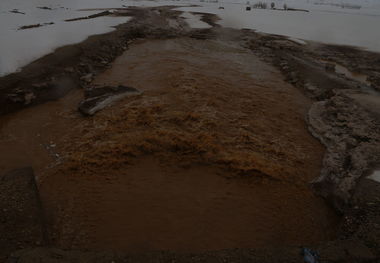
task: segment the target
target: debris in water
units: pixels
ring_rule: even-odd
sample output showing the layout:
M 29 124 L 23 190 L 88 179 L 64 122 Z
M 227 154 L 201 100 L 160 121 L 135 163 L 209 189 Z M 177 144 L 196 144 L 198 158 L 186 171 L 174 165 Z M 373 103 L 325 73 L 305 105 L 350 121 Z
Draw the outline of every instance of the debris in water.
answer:
M 78 108 L 81 113 L 85 115 L 94 115 L 95 113 L 118 100 L 131 95 L 138 95 L 142 93 L 134 88 L 124 86 L 120 86 L 114 87 L 109 86 L 98 88 L 93 88 L 85 91 L 85 97 L 86 99 L 81 102 Z
M 84 17 L 75 18 L 71 19 L 67 19 L 64 21 L 69 22 L 76 21 L 80 20 L 91 19 L 103 16 L 106 16 L 112 14 L 110 11 L 106 11 L 102 12 L 95 14 Z
M 22 30 L 34 28 L 40 27 L 48 25 L 52 25 L 55 23 L 53 22 L 49 22 L 51 23 L 47 23 L 39 24 L 41 23 L 35 24 L 22 26 L 18 28 L 18 30 Z
M 47 10 L 51 10 L 53 9 L 45 6 L 41 7 L 36 7 L 39 9 Z
M 25 15 L 27 13 L 21 12 L 17 9 L 14 9 L 9 12 L 17 14 L 21 14 Z

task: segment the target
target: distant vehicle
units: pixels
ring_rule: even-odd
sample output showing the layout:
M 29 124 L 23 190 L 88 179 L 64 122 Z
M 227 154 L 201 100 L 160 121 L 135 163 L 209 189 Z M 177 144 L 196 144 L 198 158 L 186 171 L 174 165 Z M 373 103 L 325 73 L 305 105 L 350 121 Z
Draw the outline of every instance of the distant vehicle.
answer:
M 250 11 L 251 9 L 250 5 L 249 7 L 248 5 L 246 8 L 246 11 Z

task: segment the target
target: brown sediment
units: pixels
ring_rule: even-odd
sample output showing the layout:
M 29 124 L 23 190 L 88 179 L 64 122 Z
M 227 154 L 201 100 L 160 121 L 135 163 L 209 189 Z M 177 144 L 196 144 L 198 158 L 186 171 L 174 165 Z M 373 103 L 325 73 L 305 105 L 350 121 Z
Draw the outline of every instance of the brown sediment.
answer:
M 307 183 L 319 173 L 323 148 L 308 132 L 303 117 L 310 104 L 309 100 L 281 79 L 280 73 L 237 45 L 218 41 L 182 38 L 173 40 L 155 40 L 138 42 L 114 62 L 113 66 L 95 79 L 93 85 L 128 85 L 143 91 L 142 95 L 124 100 L 73 128 L 63 141 L 70 142 L 61 151 L 65 161 L 42 176 L 40 191 L 51 222 L 51 234 L 58 246 L 68 248 L 102 248 L 129 251 L 145 251 L 167 249 L 182 251 L 200 251 L 233 247 L 255 247 L 306 244 L 313 244 L 333 238 L 337 221 L 336 215 L 321 199 L 313 194 Z

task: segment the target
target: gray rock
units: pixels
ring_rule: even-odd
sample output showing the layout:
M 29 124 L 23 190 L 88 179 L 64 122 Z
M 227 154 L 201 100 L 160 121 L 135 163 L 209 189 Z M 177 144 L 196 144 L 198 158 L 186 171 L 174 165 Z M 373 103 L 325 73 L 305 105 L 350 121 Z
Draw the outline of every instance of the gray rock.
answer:
M 93 74 L 92 73 L 88 73 L 90 74 L 87 74 L 81 77 L 81 80 L 85 82 L 89 83 L 91 82 L 93 78 Z
M 97 112 L 117 101 L 127 96 L 141 95 L 141 92 L 134 88 L 123 86 L 111 87 L 110 85 L 105 87 L 95 88 L 89 89 L 85 91 L 85 99 L 80 103 L 78 108 L 81 113 L 88 116 L 94 115 Z
M 36 97 L 34 93 L 33 92 L 29 92 L 25 94 L 24 97 L 24 104 L 27 105 L 31 104 L 32 102 Z

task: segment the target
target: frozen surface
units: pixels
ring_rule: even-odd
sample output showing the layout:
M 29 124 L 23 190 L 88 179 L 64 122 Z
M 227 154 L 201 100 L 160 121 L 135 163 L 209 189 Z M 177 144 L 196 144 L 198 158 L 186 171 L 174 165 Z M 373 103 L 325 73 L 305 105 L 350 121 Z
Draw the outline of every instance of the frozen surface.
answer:
M 110 27 L 128 21 L 128 18 L 114 17 L 100 17 L 93 19 L 76 21 L 74 22 L 65 22 L 59 21 L 54 24 L 33 29 L 23 30 L 12 30 L 7 33 L 6 37 L 2 34 L 0 45 L 0 75 L 2 75 L 16 71 L 19 68 L 38 58 L 51 52 L 58 47 L 69 44 L 81 42 L 91 35 L 104 33 L 114 30 Z
M 197 1 L 189 0 L 180 0 L 176 1 L 166 0 L 145 1 L 139 0 L 0 0 L 0 76 L 13 72 L 32 61 L 52 51 L 58 47 L 79 42 L 91 35 L 104 33 L 113 30 L 113 26 L 126 22 L 129 18 L 115 17 L 101 17 L 94 19 L 71 22 L 64 22 L 65 19 L 75 18 L 97 13 L 102 8 L 117 8 L 130 6 L 189 5 L 199 5 L 199 7 L 179 7 L 179 9 L 187 12 L 194 11 L 218 14 L 222 20 L 218 22 L 224 26 L 236 28 L 249 28 L 268 33 L 286 35 L 292 40 L 302 44 L 302 39 L 337 44 L 343 44 L 361 47 L 374 51 L 380 52 L 380 31 L 378 27 L 380 23 L 380 0 L 363 0 L 359 2 L 354 0 L 273 0 L 277 8 L 282 8 L 285 2 L 288 7 L 308 9 L 310 13 L 302 12 L 254 9 L 250 11 L 244 11 L 248 1 L 242 0 L 228 0 L 210 3 L 206 0 Z M 182 14 L 193 28 L 207 28 L 207 24 L 200 21 L 199 16 L 189 13 Z M 26 30 L 18 30 L 20 26 L 48 23 L 54 24 Z M 361 9 L 343 8 L 336 5 L 357 3 L 361 4 Z M 14 9 L 24 14 L 12 13 Z M 261 0 L 270 4 L 272 0 Z M 251 5 L 258 1 L 249 0 Z M 50 9 L 41 9 L 37 7 L 46 7 Z
M 191 28 L 198 29 L 210 28 L 211 26 L 208 24 L 200 20 L 202 18 L 201 15 L 193 14 L 188 12 L 184 12 L 181 16 L 181 17 L 185 18 L 187 23 L 188 23 Z
M 246 11 L 246 3 L 202 3 L 202 7 L 183 7 L 178 9 L 184 11 L 191 11 L 211 13 L 217 14 L 222 20 L 218 22 L 223 26 L 235 28 L 248 28 L 267 33 L 283 35 L 293 38 L 336 44 L 350 45 L 364 48 L 373 51 L 380 52 L 380 30 L 377 29 L 380 24 L 380 9 L 375 4 L 373 8 L 367 7 L 359 9 L 345 9 L 327 5 L 315 5 L 292 1 L 287 2 L 288 7 L 301 8 L 310 10 L 310 12 L 289 11 L 254 9 L 251 11 Z M 275 1 L 277 7 L 282 8 L 284 2 Z M 221 5 L 225 9 L 218 9 Z M 257 1 L 250 1 L 251 4 Z
M 173 1 L 136 1 L 114 0 L 0 0 L 0 77 L 17 70 L 36 59 L 41 57 L 53 51 L 58 47 L 83 41 L 90 35 L 101 34 L 114 30 L 114 26 L 126 22 L 131 18 L 125 17 L 99 17 L 94 19 L 82 20 L 71 22 L 66 22 L 63 20 L 86 16 L 100 12 L 99 10 L 85 11 L 80 11 L 84 9 L 113 8 L 120 8 L 124 6 L 133 6 L 137 5 L 144 6 L 148 5 L 152 6 L 173 4 Z M 38 24 L 53 23 L 55 24 L 24 30 L 18 30 L 21 26 Z M 16 9 L 17 13 L 10 12 Z M 43 7 L 49 9 L 42 9 L 37 7 Z
M 368 175 L 368 178 L 380 183 L 380 170 L 376 170 L 378 171 L 374 171 L 369 177 Z

